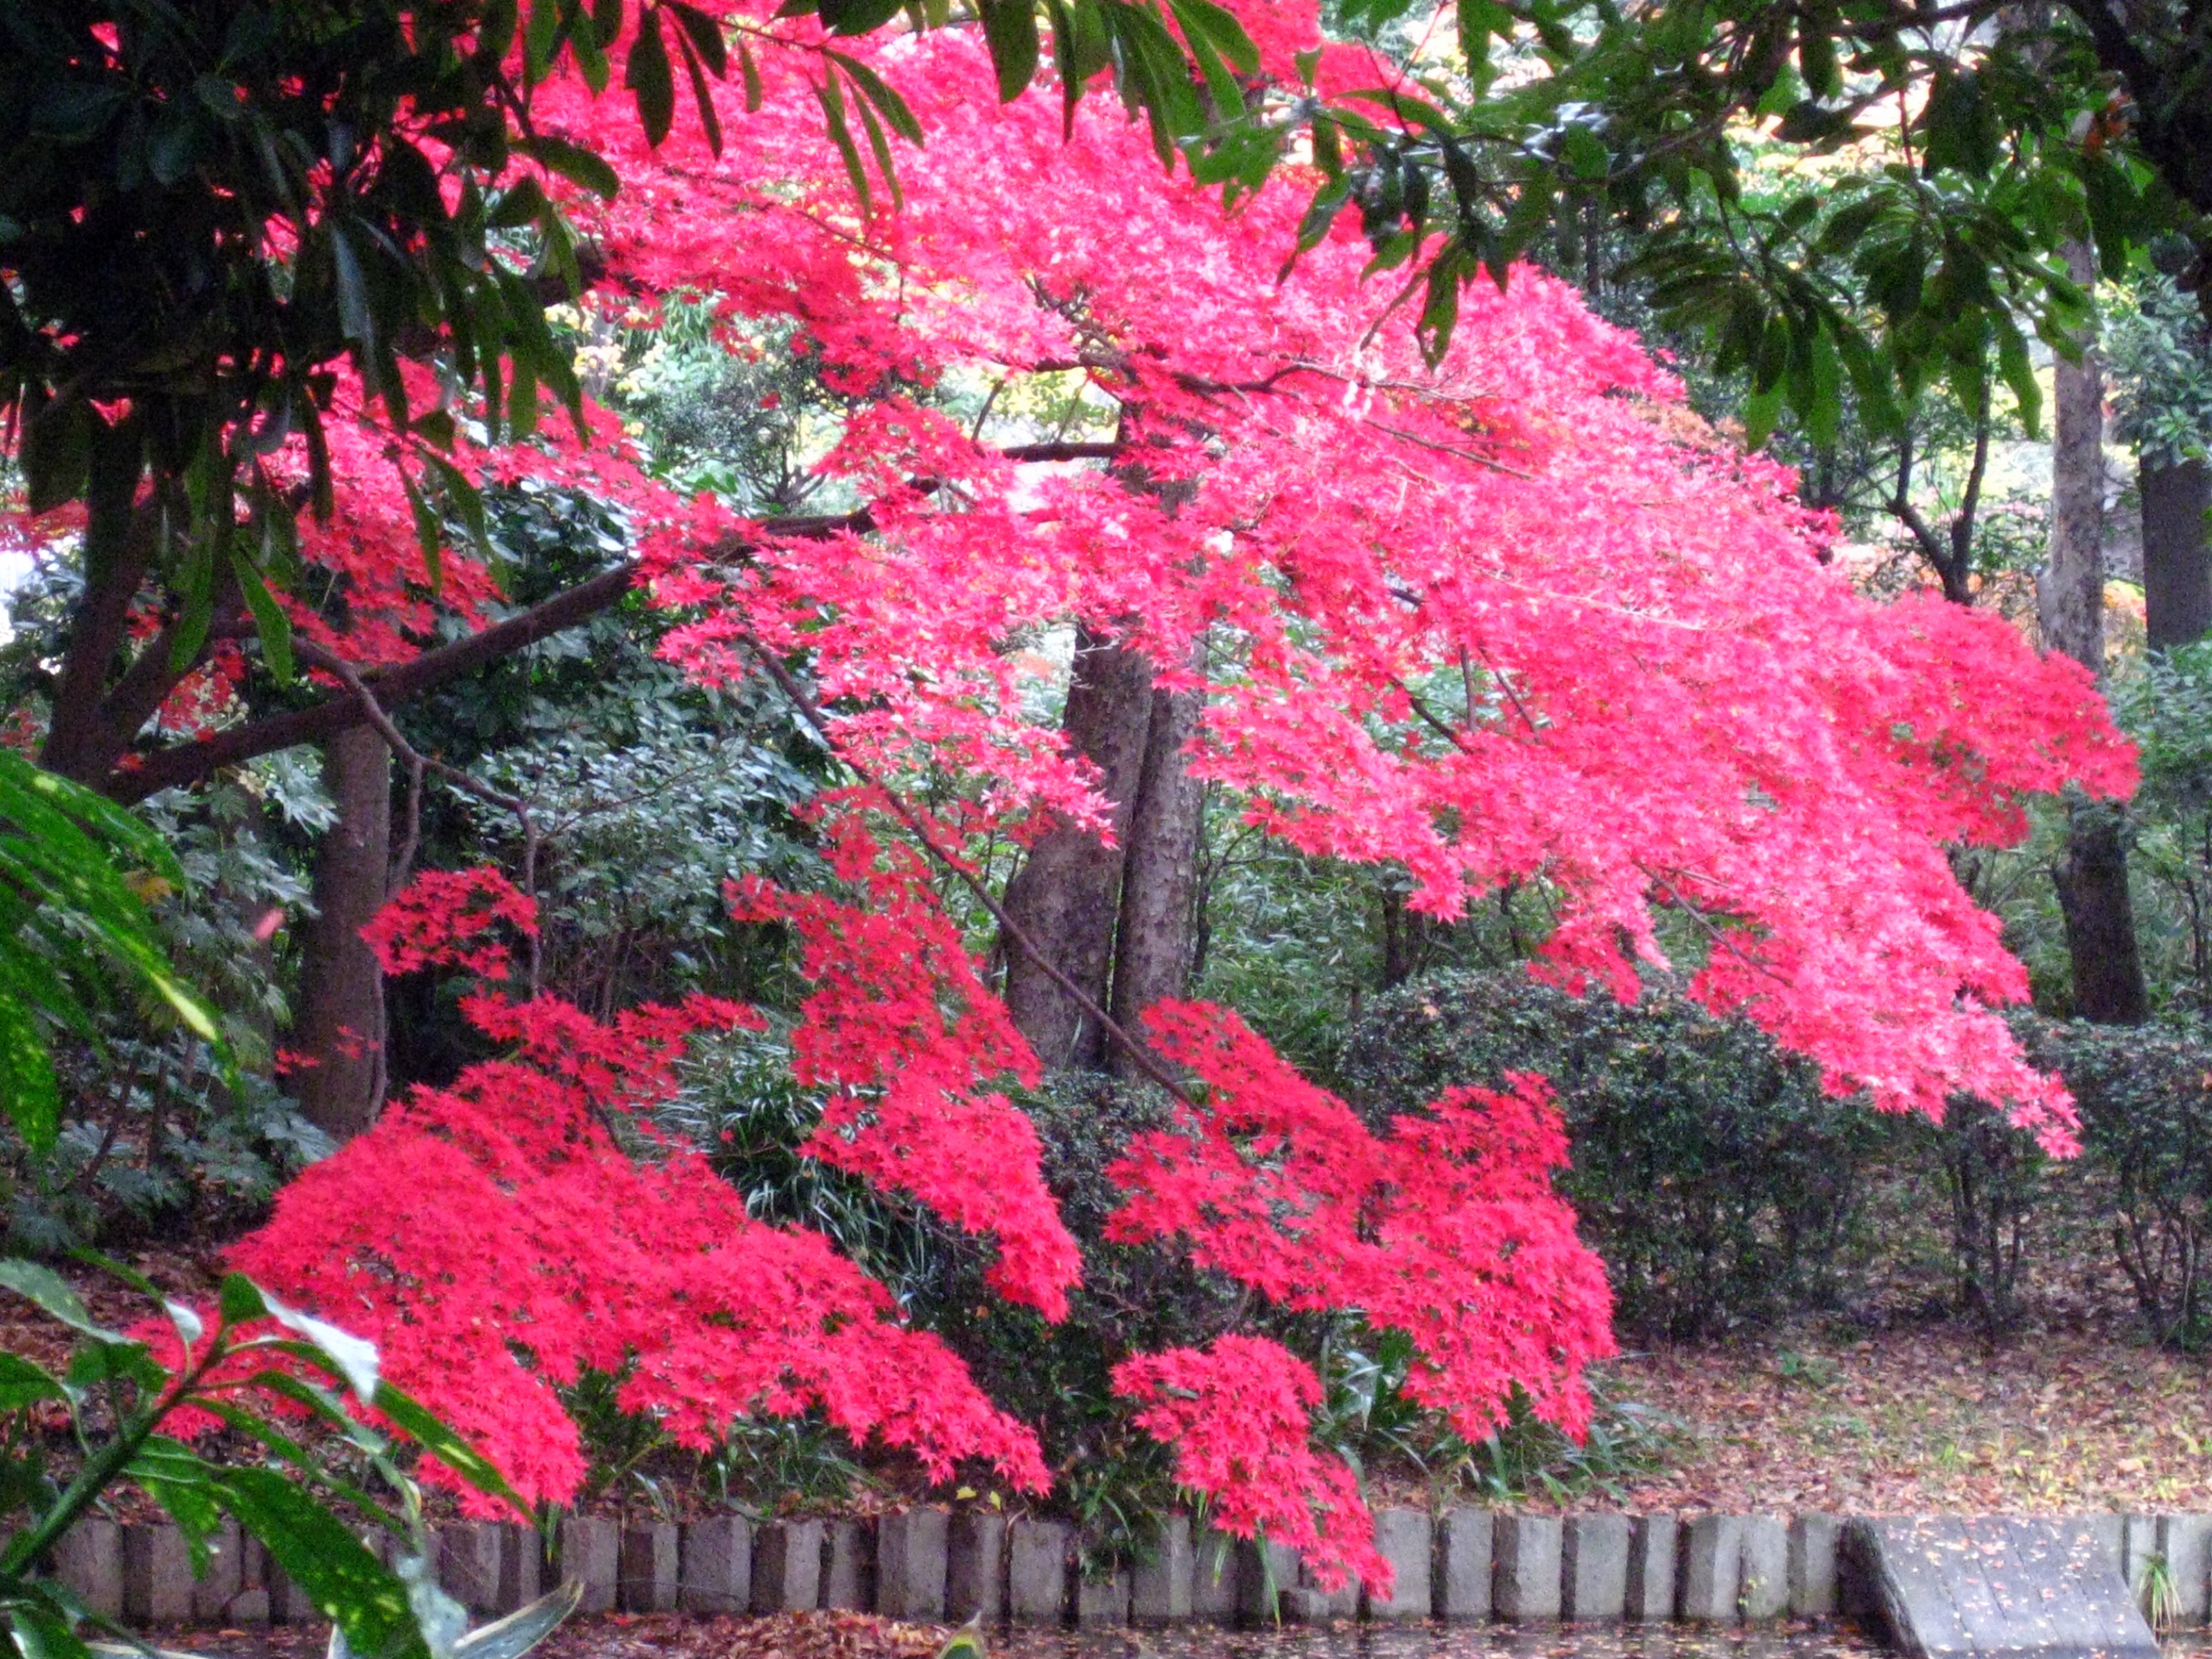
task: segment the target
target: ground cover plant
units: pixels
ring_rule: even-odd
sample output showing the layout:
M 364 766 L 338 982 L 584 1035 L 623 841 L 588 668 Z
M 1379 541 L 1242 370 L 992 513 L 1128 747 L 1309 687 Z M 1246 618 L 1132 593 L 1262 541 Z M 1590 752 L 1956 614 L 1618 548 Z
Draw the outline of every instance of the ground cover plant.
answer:
M 1797 1295 L 1847 1217 L 1853 1140 L 1881 1113 L 1936 1123 L 1971 1096 L 2033 1158 L 2072 1151 L 2081 1121 L 1997 1012 L 2030 985 L 1954 855 L 2018 843 L 2036 796 L 2123 797 L 2136 768 L 2085 667 L 1934 593 L 1872 603 L 1826 562 L 1839 529 L 1790 477 L 1692 416 L 1678 378 L 1558 277 L 1530 266 L 1449 274 L 1416 314 L 1366 280 L 1374 242 L 1419 235 L 1426 206 L 1362 187 L 1360 228 L 1308 210 L 1332 163 L 1225 167 L 1220 129 L 1364 86 L 1376 65 L 1291 6 L 1233 19 L 1194 1 L 1054 10 L 1051 65 L 1013 22 L 872 33 L 887 15 L 553 8 L 385 43 L 451 73 L 399 113 L 372 99 L 373 161 L 307 167 L 252 234 L 300 279 L 282 296 L 252 272 L 216 403 L 167 383 L 101 404 L 56 390 L 93 326 L 26 259 L 20 536 L 47 562 L 89 573 L 52 651 L 33 653 L 46 758 L 130 799 L 317 738 L 336 823 L 319 854 L 318 1038 L 301 1066 L 343 1146 L 292 1182 L 232 1259 L 283 1295 L 359 1324 L 396 1376 L 478 1439 L 531 1503 L 572 1503 L 595 1482 L 582 1417 L 627 1468 L 660 1437 L 744 1476 L 739 1421 L 826 1427 L 934 1483 L 1041 1497 L 1110 1441 L 1134 1474 L 1379 1585 L 1356 1468 L 1401 1408 L 1497 1474 L 1528 1425 L 1580 1436 L 1620 1291 L 1633 1322 L 1706 1331 Z M 1380 901 L 1398 947 L 1497 912 L 1543 1039 L 1352 1105 L 1285 1061 L 1251 1016 L 1193 992 L 1207 817 Z M 610 675 L 652 694 L 458 764 L 466 729 L 517 732 L 495 697 L 417 698 L 617 605 L 584 673 L 546 671 L 517 692 L 577 707 Z M 1076 1176 L 1054 1181 L 1048 1074 L 1109 1073 L 1143 1100 Z M 1667 1212 L 1603 1207 L 1662 1133 L 1707 1167 Z M 171 72 L 185 37 L 76 34 L 76 79 Z M 1081 1402 L 1018 1401 L 992 1325 L 1052 1345 Z M 200 192 L 233 139 L 172 110 L 162 188 Z M 280 35 L 241 43 L 240 90 L 348 150 L 283 89 Z M 1662 1091 L 1724 1048 L 1664 1126 L 1626 1106 L 1639 1044 Z M 750 1054 L 777 1079 L 716 1103 L 705 1056 Z M 1176 1319 L 1099 1312 L 1132 1281 L 1176 1286 Z M 394 1073 L 382 981 L 429 1036 Z M 1688 1218 L 1723 1261 L 1701 1284 L 1668 1240 Z M 1109 66 L 1143 127 L 1076 93 Z M 514 98 L 489 123 L 408 124 Z

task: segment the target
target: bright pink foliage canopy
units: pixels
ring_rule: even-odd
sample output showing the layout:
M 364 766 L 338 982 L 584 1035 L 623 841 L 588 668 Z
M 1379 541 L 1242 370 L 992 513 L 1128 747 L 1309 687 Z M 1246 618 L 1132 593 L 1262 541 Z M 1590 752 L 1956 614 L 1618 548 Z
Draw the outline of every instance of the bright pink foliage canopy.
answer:
M 1999 621 L 1928 599 L 1869 604 L 1820 560 L 1830 525 L 1794 503 L 1784 470 L 1718 441 L 1685 412 L 1675 380 L 1562 283 L 1530 269 L 1465 291 L 1452 351 L 1431 370 L 1406 318 L 1385 318 L 1355 239 L 1327 240 L 1278 282 L 1302 208 L 1296 184 L 1273 185 L 1236 212 L 1154 162 L 1144 133 L 1091 100 L 1064 143 L 1056 99 L 998 104 L 981 46 L 955 32 L 843 46 L 905 94 L 929 141 L 897 159 L 903 211 L 864 216 L 820 134 L 816 24 L 741 19 L 788 42 L 763 54 L 763 107 L 722 91 L 723 156 L 684 130 L 653 152 L 619 102 L 548 87 L 536 118 L 608 153 L 625 181 L 614 203 L 575 202 L 628 305 L 689 289 L 719 294 L 730 318 L 789 323 L 831 386 L 861 401 L 824 464 L 869 503 L 866 533 L 797 537 L 663 490 L 598 413 L 587 447 L 557 432 L 464 461 L 574 483 L 627 508 L 655 599 L 682 613 L 666 651 L 703 682 L 745 678 L 763 650 L 806 661 L 835 746 L 904 798 L 938 800 L 930 839 L 958 857 L 988 834 L 1030 837 L 1056 812 L 1103 823 L 1094 776 L 1063 747 L 1028 641 L 1076 623 L 1135 647 L 1207 701 L 1190 761 L 1267 830 L 1313 854 L 1405 866 L 1421 909 L 1449 918 L 1504 883 L 1541 883 L 1558 904 L 1548 971 L 1632 998 L 1642 972 L 1669 972 L 1654 911 L 1696 917 L 1691 990 L 1819 1060 L 1832 1088 L 1934 1114 L 1953 1091 L 1981 1093 L 2063 1146 L 2073 1116 L 2058 1085 L 2028 1068 L 1993 1007 L 2025 994 L 2024 973 L 1950 874 L 1942 843 L 2015 839 L 2024 795 L 2075 780 L 2104 794 L 2130 787 L 2133 763 L 2080 668 L 2036 655 Z M 642 1128 L 685 1030 L 738 1017 L 726 1006 L 635 1011 L 603 1026 L 559 1004 L 480 999 L 474 1017 L 517 1052 L 414 1097 L 290 1189 L 239 1264 L 384 1343 L 392 1370 L 473 1431 L 532 1496 L 565 1497 L 580 1472 L 574 1437 L 547 1385 L 635 1360 L 624 1396 L 696 1443 L 738 1413 L 821 1407 L 850 1433 L 910 1447 L 935 1471 L 981 1455 L 1020 1486 L 1046 1479 L 1032 1437 L 990 1406 L 936 1339 L 901 1328 L 884 1294 L 809 1232 L 757 1224 L 692 1152 L 626 1152 L 610 1125 Z M 1554 1422 L 1583 1422 L 1583 1364 L 1609 1349 L 1603 1275 L 1549 1185 L 1565 1143 L 1540 1081 L 1454 1093 L 1380 1135 L 1286 1068 L 1235 1016 L 1194 1003 L 1152 1012 L 1159 1050 L 1199 1081 L 1176 1127 L 1129 1149 L 1120 1237 L 1176 1240 L 1289 1310 L 1354 1306 L 1413 1340 L 1413 1393 L 1480 1435 L 1517 1383 Z M 811 989 L 796 1037 L 801 1078 L 826 1100 L 810 1151 L 993 1241 L 995 1288 L 1056 1318 L 1079 1267 L 1008 1089 L 1036 1072 L 879 793 L 863 788 L 823 803 L 842 896 L 736 889 L 738 914 L 793 927 Z M 1124 1363 L 1116 1382 L 1226 1522 L 1307 1546 L 1323 1568 L 1381 1578 L 1351 1475 L 1305 1442 L 1318 1379 L 1279 1346 L 1243 1335 Z M 422 465 L 363 428 L 347 512 L 310 550 L 392 597 L 342 649 L 374 660 L 421 641 L 425 588 L 403 475 Z M 957 424 L 935 392 L 1050 375 L 1085 398 L 1127 466 L 1010 459 L 1017 422 Z M 437 878 L 379 926 L 395 966 L 441 948 L 424 917 L 466 920 L 461 953 L 483 950 L 488 889 Z M 1310 9 L 1280 8 L 1259 32 L 1278 72 L 1316 33 Z M 443 592 L 465 610 L 487 591 L 456 551 Z

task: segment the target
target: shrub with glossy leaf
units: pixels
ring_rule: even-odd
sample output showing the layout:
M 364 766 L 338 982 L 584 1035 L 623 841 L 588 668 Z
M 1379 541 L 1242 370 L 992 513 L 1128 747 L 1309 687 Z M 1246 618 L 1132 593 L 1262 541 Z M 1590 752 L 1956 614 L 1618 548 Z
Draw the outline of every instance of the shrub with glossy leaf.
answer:
M 1540 1072 L 1553 1083 L 1570 1133 L 1573 1160 L 1560 1185 L 1577 1212 L 1582 1236 L 1606 1261 L 1621 1330 L 1674 1337 L 1701 1336 L 1824 1297 L 1855 1210 L 1861 1170 L 1887 1130 L 1868 1107 L 1825 1096 L 1813 1065 L 1787 1054 L 1747 1021 L 1722 1019 L 1659 989 L 1626 1007 L 1600 991 L 1579 1000 L 1510 969 L 1444 974 L 1410 983 L 1376 999 L 1354 1030 L 1341 1066 L 1352 1100 L 1369 1116 L 1413 1109 L 1452 1085 L 1496 1085 L 1508 1071 Z

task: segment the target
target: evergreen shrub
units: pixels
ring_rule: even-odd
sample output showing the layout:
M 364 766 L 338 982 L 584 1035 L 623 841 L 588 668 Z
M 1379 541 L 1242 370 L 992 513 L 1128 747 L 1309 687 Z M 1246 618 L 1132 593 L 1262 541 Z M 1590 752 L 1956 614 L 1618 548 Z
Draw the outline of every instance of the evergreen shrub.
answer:
M 1852 1227 L 1866 1166 L 1894 1131 L 1865 1103 L 1825 1095 L 1814 1065 L 1786 1054 L 1747 1020 L 1717 1018 L 1685 998 L 1653 988 L 1630 1007 L 1600 992 L 1577 999 L 1510 969 L 1446 973 L 1407 983 L 1373 1001 L 1353 1030 L 1340 1068 L 1353 1103 L 1372 1117 L 1414 1109 L 1453 1085 L 1496 1085 L 1504 1073 L 1531 1070 L 1550 1078 L 1568 1126 L 1574 1154 L 1561 1185 L 1579 1214 L 1583 1237 L 1605 1259 L 1617 1299 L 1617 1326 L 1626 1336 L 1696 1339 L 1833 1299 L 1838 1258 Z

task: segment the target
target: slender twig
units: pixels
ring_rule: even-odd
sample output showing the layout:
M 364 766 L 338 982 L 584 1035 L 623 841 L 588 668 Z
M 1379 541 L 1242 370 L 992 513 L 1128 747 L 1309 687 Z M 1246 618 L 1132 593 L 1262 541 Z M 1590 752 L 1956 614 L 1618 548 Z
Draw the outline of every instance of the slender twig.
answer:
M 1671 880 L 1650 866 L 1640 863 L 1635 866 L 1647 878 L 1663 889 L 1677 907 L 1705 931 L 1711 940 L 1753 970 L 1786 985 L 1790 982 L 1784 975 L 1745 953 L 1674 886 Z

